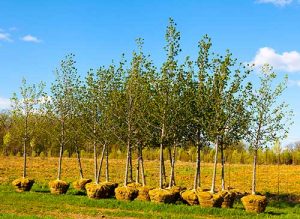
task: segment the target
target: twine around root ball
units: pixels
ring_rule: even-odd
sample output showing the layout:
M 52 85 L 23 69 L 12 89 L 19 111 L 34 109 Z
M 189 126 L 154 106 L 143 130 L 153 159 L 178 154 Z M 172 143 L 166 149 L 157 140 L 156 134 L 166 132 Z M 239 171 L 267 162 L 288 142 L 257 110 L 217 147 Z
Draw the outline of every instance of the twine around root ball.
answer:
M 70 184 L 62 180 L 56 180 L 49 182 L 49 184 L 50 192 L 53 194 L 64 194 L 66 193 L 68 189 Z
M 260 213 L 264 212 L 268 203 L 267 202 L 267 198 L 265 196 L 259 195 L 247 195 L 249 196 L 244 196 L 241 200 L 244 207 L 245 207 L 246 211 L 251 212 Z
M 34 180 L 33 179 L 25 178 L 17 178 L 19 179 L 15 179 L 12 183 L 12 184 L 15 188 L 17 192 L 19 192 L 30 191 L 32 186 L 33 186 L 34 182 Z

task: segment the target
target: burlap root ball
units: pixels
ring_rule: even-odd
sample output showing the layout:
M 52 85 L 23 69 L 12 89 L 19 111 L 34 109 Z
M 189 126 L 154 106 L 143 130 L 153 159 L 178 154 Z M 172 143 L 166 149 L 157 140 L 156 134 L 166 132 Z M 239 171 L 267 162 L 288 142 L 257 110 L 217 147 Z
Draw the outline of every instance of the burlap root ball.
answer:
M 238 200 L 239 200 L 243 197 L 249 195 L 249 193 L 241 190 L 235 189 L 233 189 L 229 191 L 236 193 L 235 194 L 235 199 Z
M 73 182 L 73 188 L 79 191 L 84 191 L 87 189 L 85 188 L 86 184 L 87 184 L 93 181 L 90 179 L 86 179 L 82 178 L 84 179 L 80 179 Z
M 185 204 L 186 202 L 189 205 L 199 205 L 199 203 L 197 195 L 195 190 L 187 190 L 185 191 L 184 191 L 181 193 L 181 197 Z
M 197 192 L 197 194 L 200 206 L 205 207 L 221 207 L 223 201 L 223 197 L 219 194 L 211 194 L 210 192 L 206 191 L 200 191 L 202 192 Z
M 19 179 L 15 179 L 12 183 L 12 184 L 15 188 L 17 192 L 19 192 L 30 191 L 32 186 L 33 186 L 34 182 L 34 180 L 33 179 L 25 178 L 17 178 Z
M 117 200 L 124 200 L 131 201 L 135 199 L 138 195 L 138 189 L 134 187 L 131 187 L 128 186 L 124 187 L 117 187 L 115 190 L 115 196 Z
M 100 183 L 100 184 L 93 183 L 89 183 L 84 187 L 86 188 L 87 196 L 90 198 L 97 199 L 108 198 L 110 194 L 110 187 L 104 184 Z
M 249 196 L 244 196 L 241 200 L 243 205 L 245 208 L 247 212 L 261 213 L 265 211 L 267 204 L 267 199 L 265 196 L 259 195 L 247 195 Z
M 67 191 L 69 187 L 69 183 L 66 182 L 61 180 L 56 180 L 49 182 L 50 193 L 51 192 L 53 194 L 65 194 Z
M 149 191 L 153 189 L 152 187 L 146 186 L 142 186 L 137 188 L 138 190 L 138 195 L 136 199 L 136 200 L 145 201 L 150 201 Z
M 108 197 L 114 197 L 115 195 L 115 190 L 118 186 L 118 183 L 110 182 L 102 182 L 101 184 L 106 186 L 108 190 Z
M 218 193 L 223 197 L 223 201 L 221 207 L 224 208 L 232 208 L 235 200 L 236 195 L 235 192 L 224 190 L 226 191 L 222 191 Z
M 162 189 L 158 188 L 160 189 L 154 189 L 149 191 L 149 194 L 151 202 L 162 203 L 175 203 L 177 200 L 177 192 L 170 189 Z

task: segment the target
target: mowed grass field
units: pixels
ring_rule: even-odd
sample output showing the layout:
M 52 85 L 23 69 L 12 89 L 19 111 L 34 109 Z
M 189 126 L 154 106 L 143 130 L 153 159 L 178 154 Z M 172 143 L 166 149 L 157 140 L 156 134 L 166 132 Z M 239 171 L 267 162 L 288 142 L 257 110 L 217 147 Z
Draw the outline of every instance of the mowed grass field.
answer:
M 270 197 L 270 202 L 265 213 L 257 215 L 244 212 L 242 205 L 238 202 L 234 205 L 234 209 L 201 208 L 200 206 L 187 206 L 183 204 L 176 205 L 160 204 L 136 201 L 130 202 L 118 201 L 114 199 L 96 200 L 92 200 L 70 188 L 67 194 L 58 196 L 49 194 L 48 182 L 56 178 L 58 158 L 34 158 L 30 157 L 28 160 L 28 176 L 35 179 L 36 182 L 30 193 L 16 193 L 10 185 L 13 180 L 22 176 L 22 167 L 23 161 L 21 157 L 0 157 L 0 218 L 38 218 L 42 217 L 55 218 L 247 218 L 251 217 L 256 218 L 300 218 L 300 166 L 291 166 L 283 165 L 279 166 L 265 165 L 258 166 L 258 192 L 266 194 Z M 226 164 L 226 185 L 244 191 L 250 191 L 251 183 L 251 165 Z M 193 186 L 194 169 L 195 163 L 177 161 L 176 166 L 176 184 L 189 188 Z M 63 168 L 62 179 L 68 182 L 73 182 L 79 177 L 77 160 L 74 158 L 64 158 L 63 163 Z M 145 161 L 146 179 L 147 185 L 158 187 L 159 167 L 159 161 Z M 124 176 L 125 160 L 110 160 L 110 175 L 111 181 L 122 183 Z M 212 164 L 202 163 L 201 182 L 203 188 L 209 188 L 211 183 L 212 168 Z M 93 179 L 93 159 L 82 159 L 85 178 L 89 178 Z M 218 166 L 217 188 L 220 188 L 220 166 Z M 169 161 L 166 161 L 167 175 L 169 172 Z M 280 196 L 274 196 L 279 192 Z

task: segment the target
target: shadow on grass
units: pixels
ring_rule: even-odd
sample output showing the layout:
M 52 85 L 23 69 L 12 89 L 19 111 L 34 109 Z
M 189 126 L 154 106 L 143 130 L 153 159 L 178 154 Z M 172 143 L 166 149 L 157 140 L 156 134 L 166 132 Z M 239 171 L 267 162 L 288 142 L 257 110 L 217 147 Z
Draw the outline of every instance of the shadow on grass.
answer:
M 67 193 L 69 195 L 84 196 L 86 196 L 86 192 L 84 191 L 80 191 L 72 189 L 69 189 Z
M 265 194 L 269 201 L 269 205 L 268 206 L 279 208 L 293 207 L 298 206 L 300 207 L 300 198 L 298 195 L 290 194 L 280 194 L 268 193 L 268 192 Z

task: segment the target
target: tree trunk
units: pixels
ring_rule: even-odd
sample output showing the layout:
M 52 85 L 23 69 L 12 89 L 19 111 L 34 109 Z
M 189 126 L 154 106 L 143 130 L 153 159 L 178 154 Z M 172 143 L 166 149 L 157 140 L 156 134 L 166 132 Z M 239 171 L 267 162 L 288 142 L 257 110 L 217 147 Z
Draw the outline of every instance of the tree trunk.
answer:
M 140 150 L 138 145 L 137 152 L 138 150 L 137 156 L 137 160 L 136 175 L 136 183 L 139 183 L 140 177 L 140 154 L 139 150 Z
M 172 165 L 172 152 L 171 147 L 166 147 L 168 148 L 168 152 L 170 164 L 171 167 Z
M 170 188 L 175 185 L 175 166 L 176 150 L 176 144 L 174 141 L 173 152 L 173 153 L 171 157 L 171 170 L 170 179 L 169 186 Z
M 214 160 L 213 173 L 212 180 L 211 191 L 209 192 L 213 193 L 215 192 L 215 188 L 216 174 L 217 166 L 218 150 L 218 142 L 219 144 L 218 140 L 219 142 L 218 137 L 215 144 L 215 155 Z
M 26 137 L 24 137 L 23 148 L 23 158 L 24 160 L 23 163 L 24 161 L 23 166 L 23 178 L 25 178 L 27 174 L 26 171 L 27 160 L 26 151 L 26 140 L 27 142 Z
M 108 157 L 109 155 L 108 146 L 106 146 L 106 182 L 109 182 L 109 166 Z
M 129 162 L 130 150 L 130 140 L 128 137 L 127 144 L 127 157 L 126 162 L 125 175 L 124 182 L 124 186 L 127 186 L 128 180 L 128 176 L 129 164 L 130 160 Z
M 256 191 L 256 175 L 257 159 L 257 149 L 255 149 L 254 152 L 253 166 L 253 170 L 252 183 L 252 194 L 255 195 Z
M 163 150 L 164 149 L 163 145 L 164 137 L 164 124 L 163 124 L 161 132 L 160 147 L 160 177 L 159 186 L 161 190 L 163 187 L 163 173 L 165 176 L 164 165 Z
M 201 147 L 200 142 L 197 142 L 197 156 L 196 167 L 196 171 L 194 181 L 194 190 L 196 190 L 199 186 L 200 188 L 200 151 Z
M 98 179 L 97 178 L 98 171 L 97 160 L 97 156 L 96 141 L 96 128 L 94 123 L 93 133 L 94 135 L 93 147 L 94 157 L 94 176 L 96 184 Z
M 221 186 L 223 192 L 225 189 L 225 164 L 224 149 L 222 144 L 221 147 L 221 167 L 222 165 L 221 174 Z
M 78 163 L 79 167 L 80 179 L 83 179 L 83 171 L 81 163 L 80 153 L 78 147 L 77 142 L 75 142 L 75 147 L 77 158 Z
M 65 129 L 65 124 L 63 119 L 61 122 L 61 135 L 60 150 L 59 157 L 58 170 L 58 174 L 57 179 L 60 180 L 61 178 L 62 161 L 63 153 L 64 145 Z
M 146 185 L 145 174 L 144 169 L 144 165 L 142 152 L 142 148 L 140 148 L 140 162 L 141 170 L 142 184 L 144 187 Z
M 25 130 L 24 135 L 23 150 L 23 157 L 24 161 L 23 166 L 23 177 L 24 179 L 27 175 L 26 167 L 27 165 L 27 160 L 26 147 L 28 135 L 28 116 L 26 113 L 25 122 Z
M 128 157 L 129 161 L 129 181 L 132 182 L 133 182 L 133 171 L 132 156 L 132 148 L 130 144 L 129 151 L 129 159 Z
M 99 166 L 97 174 L 97 178 L 96 183 L 98 184 L 100 181 L 101 172 L 103 163 L 104 155 L 106 148 L 106 144 L 104 144 L 103 147 L 100 160 Z

